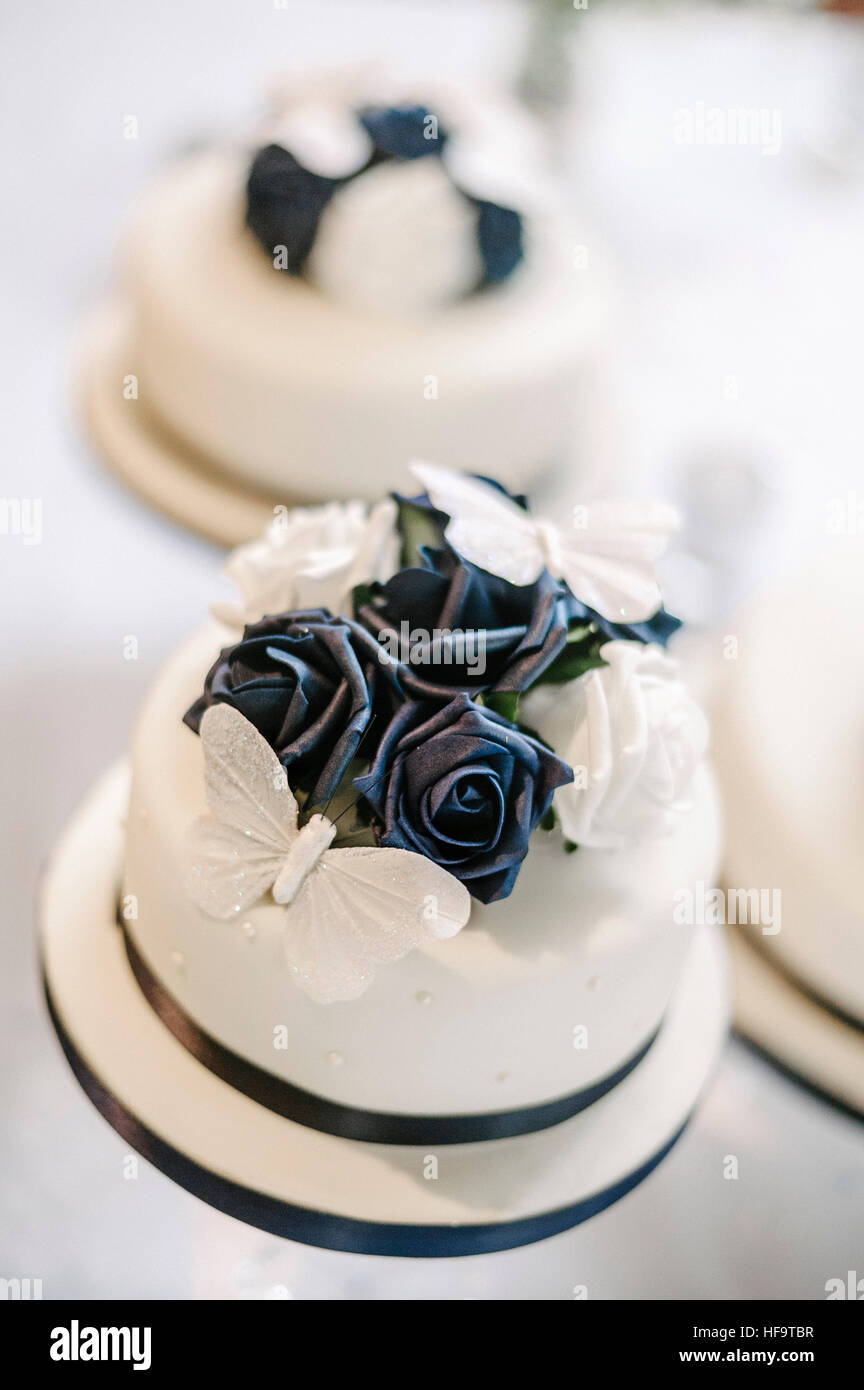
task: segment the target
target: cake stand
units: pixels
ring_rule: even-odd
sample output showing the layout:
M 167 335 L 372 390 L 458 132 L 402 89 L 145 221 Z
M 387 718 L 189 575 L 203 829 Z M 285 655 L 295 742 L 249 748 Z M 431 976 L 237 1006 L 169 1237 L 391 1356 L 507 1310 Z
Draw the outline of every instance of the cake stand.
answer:
M 265 1231 L 312 1245 L 359 1253 L 427 1257 L 479 1254 L 528 1244 L 573 1227 L 626 1195 L 656 1167 L 680 1135 L 713 1069 L 726 1035 L 728 1018 L 725 951 L 716 930 L 696 928 L 686 968 L 658 1037 L 641 1064 L 614 1090 L 575 1117 L 546 1130 L 512 1139 L 449 1146 L 438 1151 L 344 1140 L 286 1120 L 236 1091 L 193 1058 L 151 1010 L 132 975 L 115 916 L 129 769 L 121 762 L 103 776 L 69 823 L 48 867 L 42 901 L 42 962 L 50 1015 L 71 1066 L 86 1093 L 115 1130 L 156 1167 L 210 1205 Z
M 846 527 L 808 556 L 803 570 L 780 579 L 734 621 L 738 655 L 725 663 L 718 683 L 714 724 L 715 763 L 727 813 L 724 875 L 728 885 L 759 901 L 769 893 L 770 921 L 759 922 L 748 907 L 744 926 L 736 909 L 732 916 L 736 1024 L 741 1034 L 791 1076 L 848 1112 L 864 1118 L 864 873 L 860 851 L 864 806 L 858 768 L 864 736 L 864 665 L 858 632 L 864 573 L 860 535 Z M 811 649 L 800 635 L 805 630 L 819 635 Z
M 864 1029 L 802 986 L 794 976 L 778 967 L 777 961 L 756 946 L 745 928 L 730 928 L 735 1031 L 791 1078 L 855 1118 L 864 1119 Z

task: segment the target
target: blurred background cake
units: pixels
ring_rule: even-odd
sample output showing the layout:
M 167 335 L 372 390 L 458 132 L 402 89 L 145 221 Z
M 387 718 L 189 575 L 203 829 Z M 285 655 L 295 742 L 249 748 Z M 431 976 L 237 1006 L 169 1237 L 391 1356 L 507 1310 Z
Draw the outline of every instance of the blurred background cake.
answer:
M 590 465 L 588 418 L 596 408 L 597 353 L 605 306 L 596 275 L 579 274 L 579 242 L 550 166 L 544 129 L 512 100 L 479 90 L 399 83 L 379 73 L 349 68 L 280 84 L 270 115 L 245 142 L 209 148 L 175 164 L 144 199 L 121 252 L 121 290 L 109 328 L 102 317 L 88 370 L 91 422 L 105 452 L 170 511 L 178 511 L 172 475 L 133 460 L 134 445 L 115 437 L 112 422 L 124 402 L 103 394 L 104 375 L 134 379 L 135 414 L 121 412 L 175 464 L 214 475 L 258 498 L 312 501 L 348 495 L 374 496 L 397 483 L 407 458 L 432 457 L 493 474 L 518 490 L 542 482 Z M 201 507 L 191 522 L 213 531 Z
M 826 508 L 826 528 L 834 532 L 833 546 L 819 548 L 808 566 L 779 582 L 744 611 L 735 625 L 735 658 L 726 662 L 719 694 L 718 766 L 729 811 L 724 876 L 727 894 L 737 890 L 744 911 L 731 919 L 738 971 L 738 1023 L 744 1034 L 807 1082 L 859 1114 L 864 1112 L 864 866 L 861 853 L 864 812 L 859 766 L 864 750 L 864 682 L 861 665 L 860 617 L 864 580 L 859 504 L 852 493 Z

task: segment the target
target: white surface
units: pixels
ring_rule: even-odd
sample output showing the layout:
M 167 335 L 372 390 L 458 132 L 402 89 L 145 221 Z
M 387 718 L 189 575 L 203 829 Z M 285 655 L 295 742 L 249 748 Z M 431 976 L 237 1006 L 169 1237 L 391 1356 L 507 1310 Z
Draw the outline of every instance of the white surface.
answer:
M 153 686 L 136 732 L 123 887 L 138 915 L 127 926 L 148 966 L 202 1028 L 244 1058 L 296 1085 L 337 1102 L 365 1109 L 420 1114 L 481 1113 L 540 1104 L 588 1087 L 614 1072 L 639 1050 L 661 1022 L 693 933 L 673 921 L 673 895 L 681 885 L 714 881 L 721 833 L 713 785 L 705 769 L 694 787 L 694 810 L 670 837 L 626 851 L 565 853 L 558 833 L 536 836 L 510 897 L 487 906 L 472 900 L 469 924 L 450 940 L 424 944 L 401 960 L 381 967 L 365 993 L 350 1002 L 321 1005 L 302 992 L 289 977 L 283 940 L 284 910 L 262 899 L 228 922 L 208 917 L 189 898 L 189 830 L 206 809 L 202 741 L 182 723 L 221 647 L 221 634 L 212 626 L 182 648 Z M 578 1028 L 586 1029 L 587 1046 L 576 1046 Z
M 359 43 L 418 52 L 455 74 L 509 62 L 513 29 L 503 4 L 381 5 L 386 22 L 371 26 L 357 0 L 314 0 L 284 11 L 221 0 L 144 7 L 129 0 L 92 0 L 74 7 L 36 1 L 4 12 L 4 177 L 9 208 L 0 260 L 4 314 L 0 378 L 3 493 L 43 499 L 43 544 L 26 547 L 19 536 L 2 537 L 4 670 L 3 943 L 4 1057 L 0 1111 L 0 1252 L 3 1275 L 43 1278 L 45 1297 L 267 1297 L 284 1288 L 296 1298 L 571 1299 L 578 1284 L 593 1298 L 824 1298 L 826 1280 L 860 1268 L 864 1236 L 864 1130 L 785 1081 L 739 1045 L 732 1045 L 705 1106 L 669 1158 L 641 1190 L 576 1231 L 518 1252 L 430 1265 L 313 1251 L 260 1236 L 206 1209 L 146 1165 L 126 1168 L 126 1147 L 81 1096 L 56 1045 L 39 998 L 32 923 L 35 879 L 57 833 L 99 769 L 125 748 L 145 688 L 173 647 L 200 621 L 216 589 L 220 555 L 156 518 L 100 471 L 79 441 L 68 412 L 68 366 L 83 315 L 107 283 L 128 206 L 179 141 L 229 128 L 254 106 L 258 81 L 281 62 L 356 55 Z M 861 484 L 860 364 L 862 184 L 818 163 L 799 135 L 811 107 L 829 111 L 861 46 L 842 23 L 663 5 L 648 19 L 612 3 L 577 14 L 581 73 L 578 118 L 565 146 L 583 180 L 581 197 L 615 254 L 625 293 L 615 397 L 631 464 L 651 482 L 720 459 L 772 472 L 758 542 L 751 515 L 714 506 L 700 534 L 724 567 L 723 599 L 821 535 L 825 501 Z M 784 150 L 774 159 L 749 148 L 678 148 L 669 139 L 672 107 L 693 102 L 781 104 L 786 118 Z M 141 138 L 123 140 L 121 121 L 137 112 Z M 705 571 L 689 569 L 685 595 L 692 600 Z M 124 660 L 123 639 L 138 637 L 138 660 Z M 737 1158 L 738 1180 L 723 1180 L 725 1156 Z
M 301 1207 L 351 1219 L 414 1225 L 495 1225 L 555 1211 L 595 1196 L 637 1171 L 673 1138 L 691 1113 L 722 1048 L 728 1017 L 725 944 L 715 928 L 690 933 L 687 964 L 661 1033 L 645 1059 L 618 1087 L 579 1115 L 543 1131 L 513 1139 L 450 1146 L 435 1152 L 441 1169 L 435 1182 L 423 1177 L 428 1158 L 422 1147 L 353 1143 L 286 1120 L 231 1088 L 198 1063 L 159 1021 L 135 982 L 115 920 L 114 887 L 122 853 L 123 815 L 128 799 L 128 769 L 121 763 L 103 775 L 74 816 L 49 865 L 43 900 L 43 944 L 46 974 L 57 1013 L 76 1050 L 105 1087 L 144 1126 L 205 1169 L 244 1186 Z

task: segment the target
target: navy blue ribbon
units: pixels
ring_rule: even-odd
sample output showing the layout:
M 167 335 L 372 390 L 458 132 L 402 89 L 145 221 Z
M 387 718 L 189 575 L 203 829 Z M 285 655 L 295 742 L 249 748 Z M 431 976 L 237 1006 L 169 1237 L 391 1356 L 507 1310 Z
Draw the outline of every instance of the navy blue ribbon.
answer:
M 45 991 L 49 1012 L 63 1050 L 73 1072 L 89 1099 L 112 1127 L 147 1161 L 190 1193 L 228 1215 L 277 1236 L 319 1247 L 355 1253 L 404 1257 L 432 1258 L 474 1255 L 510 1249 L 554 1236 L 592 1217 L 629 1193 L 656 1168 L 682 1134 L 687 1122 L 643 1164 L 608 1187 L 567 1206 L 510 1221 L 452 1226 L 379 1222 L 348 1217 L 304 1207 L 254 1190 L 224 1177 L 189 1158 L 147 1127 L 102 1083 L 77 1050 L 65 1028 L 55 1006 L 46 979 Z
M 235 1089 L 284 1118 L 342 1138 L 380 1144 L 435 1146 L 510 1138 L 548 1128 L 581 1112 L 621 1083 L 643 1059 L 657 1035 L 656 1030 L 622 1066 L 593 1085 L 557 1099 L 534 1106 L 506 1111 L 450 1115 L 417 1115 L 359 1109 L 319 1096 L 275 1075 L 235 1053 L 202 1029 L 185 1011 L 146 964 L 121 921 L 128 958 L 136 980 L 150 1006 L 173 1035 L 205 1067 Z

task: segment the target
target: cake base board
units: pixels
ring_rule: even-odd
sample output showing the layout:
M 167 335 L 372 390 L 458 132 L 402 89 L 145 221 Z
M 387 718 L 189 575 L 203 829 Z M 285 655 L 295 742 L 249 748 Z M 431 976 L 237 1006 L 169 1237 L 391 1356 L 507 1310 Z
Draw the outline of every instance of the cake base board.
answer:
M 114 915 L 128 790 L 128 768 L 121 762 L 106 772 L 70 821 L 48 867 L 42 901 L 43 972 L 52 1019 L 75 1075 L 100 1112 L 128 1143 L 179 1184 L 216 1208 L 273 1234 L 326 1248 L 374 1254 L 426 1257 L 478 1254 L 520 1246 L 564 1231 L 611 1205 L 641 1182 L 667 1153 L 687 1122 L 721 1051 L 729 1023 L 724 940 L 715 928 L 696 928 L 686 968 L 656 1042 L 635 1072 L 591 1108 L 553 1128 L 519 1138 L 447 1147 L 439 1153 L 339 1139 L 286 1120 L 237 1092 L 198 1063 L 153 1014 L 132 974 Z
M 795 986 L 791 978 L 775 967 L 769 955 L 752 944 L 742 928 L 730 928 L 735 1029 L 741 1036 L 788 1076 L 853 1116 L 864 1119 L 864 1029 L 857 1028 Z
M 85 425 L 103 459 L 121 479 L 151 505 L 175 521 L 219 544 L 231 548 L 257 537 L 273 519 L 276 505 L 295 505 L 289 496 L 274 497 L 242 488 L 240 483 L 206 464 L 155 422 L 141 401 L 124 398 L 123 379 L 135 370 L 128 313 L 120 301 L 115 301 L 102 305 L 90 318 L 82 343 L 79 373 Z

